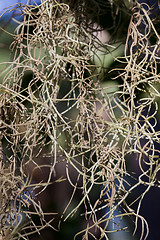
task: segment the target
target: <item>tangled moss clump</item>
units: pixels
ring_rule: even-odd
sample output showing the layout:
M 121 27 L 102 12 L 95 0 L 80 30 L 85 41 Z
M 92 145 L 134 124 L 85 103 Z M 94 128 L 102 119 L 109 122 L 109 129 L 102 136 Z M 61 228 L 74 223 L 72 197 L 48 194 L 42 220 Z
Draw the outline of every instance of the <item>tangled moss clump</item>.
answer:
M 3 71 L 4 77 L 0 87 L 0 176 L 1 190 L 0 194 L 1 234 L 2 239 L 27 239 L 36 232 L 40 234 L 42 229 L 49 227 L 58 231 L 61 222 L 71 219 L 82 206 L 85 212 L 80 216 L 85 223 L 84 228 L 74 236 L 87 240 L 91 236 L 97 239 L 108 239 L 109 224 L 115 221 L 119 207 L 126 210 L 118 212 L 118 217 L 132 216 L 135 222 L 135 232 L 137 227 L 137 220 L 140 219 L 142 223 L 142 233 L 139 239 L 146 239 L 148 234 L 148 225 L 144 218 L 139 215 L 139 209 L 144 196 L 152 186 L 159 186 L 157 175 L 159 171 L 159 131 L 156 131 L 157 123 L 156 115 L 158 111 L 159 91 L 156 86 L 159 82 L 159 37 L 158 30 L 154 25 L 154 20 L 150 16 L 151 9 L 134 1 L 124 1 L 120 5 L 115 1 L 94 1 L 94 7 L 90 8 L 92 1 L 76 1 L 43 0 L 38 7 L 22 5 L 21 10 L 24 15 L 24 20 L 18 25 L 14 39 L 10 47 L 13 59 L 8 65 L 7 71 Z M 101 82 L 104 78 L 104 66 L 98 69 L 93 60 L 95 48 L 103 47 L 104 54 L 112 54 L 108 47 L 115 47 L 114 36 L 117 20 L 124 14 L 128 14 L 130 21 L 126 38 L 124 56 L 115 60 L 124 64 L 125 68 L 112 69 L 120 80 L 119 82 L 112 78 L 113 86 L 102 87 Z M 63 181 L 67 181 L 73 189 L 71 197 L 61 213 L 57 223 L 57 212 L 45 212 L 37 197 L 52 184 L 53 175 L 57 184 Z M 104 44 L 95 37 L 95 23 L 100 24 L 102 29 L 107 27 L 100 21 L 105 15 L 110 10 L 112 21 L 110 41 Z M 128 170 L 128 159 L 133 153 L 137 157 L 133 160 L 139 163 L 140 172 L 135 184 L 130 184 L 131 174 Z M 145 192 L 133 201 L 139 201 L 137 210 L 131 209 L 132 203 L 128 203 L 128 197 L 141 183 L 146 186 Z M 35 172 L 42 171 L 46 168 L 50 170 L 41 181 L 35 182 Z M 74 197 L 78 191 L 82 193 L 78 203 L 74 206 Z M 63 164 L 65 175 L 59 176 L 57 168 Z M 36 214 L 39 218 L 40 225 L 36 225 L 33 219 Z M 117 89 L 111 93 L 107 92 L 108 88 Z M 47 153 L 50 161 L 45 161 Z M 118 226 L 121 231 L 121 221 Z M 114 17 L 115 12 L 119 18 Z M 117 41 L 122 41 L 122 36 Z M 98 229 L 98 234 L 93 229 Z M 72 173 L 74 168 L 74 179 Z

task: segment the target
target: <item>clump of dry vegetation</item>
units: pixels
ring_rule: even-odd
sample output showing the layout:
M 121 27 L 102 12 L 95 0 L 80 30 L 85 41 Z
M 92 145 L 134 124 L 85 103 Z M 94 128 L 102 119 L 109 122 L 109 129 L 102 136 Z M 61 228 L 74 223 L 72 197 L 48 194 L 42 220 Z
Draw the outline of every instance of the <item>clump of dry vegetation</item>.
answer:
M 73 217 L 83 205 L 84 213 L 80 217 L 86 222 L 84 229 L 76 234 L 74 238 L 89 239 L 89 235 L 97 239 L 108 239 L 108 225 L 117 217 L 117 208 L 126 209 L 118 213 L 118 217 L 132 216 L 135 222 L 135 233 L 138 219 L 142 222 L 142 233 L 139 239 L 146 239 L 148 232 L 148 225 L 144 218 L 138 214 L 144 196 L 152 186 L 160 186 L 156 176 L 159 171 L 159 131 L 156 131 L 159 94 L 159 75 L 158 71 L 160 38 L 155 25 L 156 20 L 150 18 L 150 8 L 132 1 L 118 5 L 117 1 L 97 1 L 90 10 L 91 1 L 76 1 L 42 0 L 41 4 L 37 6 L 21 5 L 21 11 L 24 16 L 24 21 L 18 23 L 11 47 L 12 59 L 2 73 L 4 77 L 0 85 L 0 219 L 1 239 L 28 239 L 30 235 L 47 227 L 51 227 L 53 231 L 60 227 L 61 222 Z M 103 47 L 104 54 L 114 54 L 114 33 L 109 42 L 103 44 L 95 36 L 95 25 L 107 4 L 113 16 L 122 11 L 128 11 L 131 17 L 126 38 L 124 57 L 116 58 L 118 62 L 123 63 L 124 68 L 111 69 L 117 74 L 113 80 L 113 90 L 117 78 L 122 80 L 116 84 L 116 90 L 111 93 L 107 92 L 112 86 L 102 87 L 101 83 L 104 77 L 105 70 L 103 65 L 97 69 L 93 59 L 95 48 Z M 61 213 L 57 227 L 53 226 L 58 212 L 45 212 L 37 198 L 43 192 L 54 182 L 58 184 L 67 180 L 73 189 L 70 199 Z M 135 158 L 131 161 L 138 162 L 140 172 L 135 184 L 130 183 L 131 173 L 126 169 L 133 153 Z M 127 203 L 128 196 L 141 184 L 147 186 L 145 192 L 131 203 Z M 50 169 L 43 180 L 36 182 L 34 176 L 36 171 L 42 172 L 42 169 Z M 72 208 L 72 202 L 77 191 L 81 191 L 81 197 L 76 205 Z M 62 163 L 65 170 L 65 176 L 58 174 L 57 166 L 61 167 Z M 39 225 L 35 225 L 33 218 L 36 214 L 39 218 Z M 135 200 L 139 202 L 137 209 L 132 208 L 132 204 Z M 98 229 L 99 235 L 94 237 L 93 228 Z M 74 181 L 71 168 L 75 170 Z M 109 49 L 113 45 L 113 52 Z M 25 76 L 30 76 L 28 81 Z M 150 41 L 154 38 L 154 44 Z M 49 160 L 45 161 L 47 155 Z

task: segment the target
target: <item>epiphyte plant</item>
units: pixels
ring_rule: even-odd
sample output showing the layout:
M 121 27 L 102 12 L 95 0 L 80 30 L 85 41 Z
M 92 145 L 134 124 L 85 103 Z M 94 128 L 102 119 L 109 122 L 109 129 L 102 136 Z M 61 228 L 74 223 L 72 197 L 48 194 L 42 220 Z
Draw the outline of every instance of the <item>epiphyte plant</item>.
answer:
M 140 206 L 145 195 L 151 187 L 160 185 L 157 176 L 159 169 L 159 131 L 157 131 L 157 120 L 159 93 L 158 87 L 159 79 L 158 67 L 159 61 L 159 37 L 156 16 L 152 16 L 152 7 L 145 3 L 134 1 L 80 1 L 41 0 L 40 5 L 17 5 L 25 20 L 17 22 L 16 33 L 12 33 L 13 41 L 10 46 L 11 54 L 10 60 L 2 72 L 0 88 L 0 159 L 1 205 L 0 209 L 1 219 L 1 239 L 28 239 L 35 233 L 41 234 L 42 230 L 49 227 L 54 231 L 58 230 L 63 222 L 80 215 L 83 223 L 79 230 L 75 235 L 74 239 L 109 239 L 109 224 L 116 222 L 116 217 L 121 217 L 118 226 L 118 231 L 122 230 L 121 223 L 126 216 L 133 218 L 136 232 L 139 220 L 142 224 L 142 229 L 139 239 L 147 239 L 148 227 L 146 220 L 139 213 Z M 41 197 L 51 185 L 66 184 L 73 190 L 70 197 L 61 208 L 57 201 L 55 211 L 45 211 Z M 116 26 L 125 15 L 129 20 L 125 37 L 118 32 Z M 146 186 L 145 191 L 136 199 L 128 199 L 132 192 L 142 184 Z M 94 32 L 106 30 L 110 37 L 106 42 L 101 42 Z M 138 177 L 128 170 L 128 166 L 131 161 L 138 165 Z M 110 55 L 117 65 L 111 69 L 105 59 Z M 109 11 L 111 24 L 107 25 L 102 21 Z M 114 52 L 122 46 L 120 53 L 124 48 L 124 56 L 118 56 Z M 110 70 L 114 75 L 107 85 Z M 34 220 L 36 214 L 38 218 L 38 225 Z M 136 209 L 132 206 L 138 201 Z M 134 177 L 134 185 L 130 180 Z M 99 59 L 98 65 L 95 59 Z

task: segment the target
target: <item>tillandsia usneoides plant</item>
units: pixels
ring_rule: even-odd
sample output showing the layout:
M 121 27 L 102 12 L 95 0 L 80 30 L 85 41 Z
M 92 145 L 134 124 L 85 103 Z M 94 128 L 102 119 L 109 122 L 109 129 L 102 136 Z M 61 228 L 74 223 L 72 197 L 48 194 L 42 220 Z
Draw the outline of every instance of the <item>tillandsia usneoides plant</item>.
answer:
M 18 22 L 10 47 L 11 55 L 10 60 L 2 72 L 3 79 L 0 84 L 0 225 L 0 238 L 5 240 L 12 239 L 32 239 L 33 234 L 40 234 L 45 229 L 49 227 L 54 231 L 61 231 L 61 225 L 71 219 L 80 218 L 80 226 L 74 235 L 74 239 L 110 239 L 110 223 L 116 224 L 116 231 L 127 230 L 129 224 L 122 228 L 123 219 L 133 219 L 135 227 L 131 235 L 136 233 L 139 221 L 141 224 L 141 232 L 139 239 L 147 239 L 149 229 L 146 221 L 139 213 L 142 200 L 151 187 L 155 186 L 159 187 L 157 176 L 160 167 L 159 162 L 159 131 L 157 131 L 157 117 L 159 102 L 159 75 L 158 71 L 160 39 L 157 26 L 157 16 L 153 14 L 150 6 L 139 1 L 102 1 L 83 0 L 79 1 L 42 0 L 40 5 L 15 5 L 13 10 L 17 8 L 23 16 L 23 21 Z M 45 208 L 44 200 L 47 205 L 47 194 L 52 185 L 58 186 L 53 201 L 55 206 L 54 211 Z M 130 198 L 131 193 L 142 184 L 146 186 L 145 191 L 136 198 Z M 137 166 L 138 175 L 127 169 L 131 162 Z M 109 37 L 106 42 L 99 40 L 98 34 L 106 32 Z M 62 195 L 63 199 L 58 198 L 58 193 L 64 192 L 64 187 L 70 189 L 69 195 Z M 116 67 L 111 68 L 107 62 L 110 58 L 117 63 Z M 121 34 L 124 27 L 124 19 L 128 19 L 127 31 Z M 104 21 L 105 17 L 110 13 L 111 24 Z M 106 85 L 108 77 L 110 85 Z M 121 46 L 121 52 L 116 52 Z M 138 203 L 135 209 L 134 202 Z M 120 219 L 117 224 L 116 218 Z M 108 74 L 109 70 L 113 75 Z

